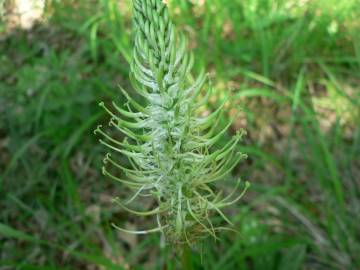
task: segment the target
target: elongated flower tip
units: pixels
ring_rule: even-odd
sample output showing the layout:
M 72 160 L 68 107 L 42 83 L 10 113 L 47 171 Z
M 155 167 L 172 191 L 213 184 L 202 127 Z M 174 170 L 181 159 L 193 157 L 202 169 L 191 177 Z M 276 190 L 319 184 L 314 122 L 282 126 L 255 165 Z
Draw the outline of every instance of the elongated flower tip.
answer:
M 242 129 L 238 130 L 237 129 L 235 136 L 238 138 L 242 138 L 245 134 L 246 136 L 246 131 Z
M 98 125 L 97 128 L 92 132 L 96 135 L 101 132 L 102 125 Z
M 105 175 L 106 175 L 106 170 L 104 165 L 102 168 L 102 174 Z
M 106 164 L 108 163 L 110 158 L 111 158 L 111 154 L 109 153 L 108 152 L 103 160 L 103 163 Z

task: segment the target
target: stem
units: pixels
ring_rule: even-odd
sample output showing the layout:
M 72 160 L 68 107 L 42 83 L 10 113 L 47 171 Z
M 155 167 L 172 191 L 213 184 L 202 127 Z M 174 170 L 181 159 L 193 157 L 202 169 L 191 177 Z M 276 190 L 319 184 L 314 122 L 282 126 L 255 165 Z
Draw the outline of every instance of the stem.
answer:
M 191 257 L 191 251 L 190 247 L 186 244 L 184 244 L 182 249 L 181 262 L 182 266 L 182 270 L 193 270 L 193 267 Z

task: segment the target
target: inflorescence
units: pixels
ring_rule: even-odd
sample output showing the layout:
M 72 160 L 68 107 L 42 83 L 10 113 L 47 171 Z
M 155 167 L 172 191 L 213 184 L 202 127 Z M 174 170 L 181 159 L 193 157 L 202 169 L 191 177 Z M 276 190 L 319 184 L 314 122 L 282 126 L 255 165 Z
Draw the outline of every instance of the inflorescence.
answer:
M 221 209 L 238 201 L 250 185 L 247 181 L 243 191 L 238 195 L 239 179 L 233 192 L 226 196 L 214 188 L 214 183 L 224 179 L 245 155 L 237 151 L 237 146 L 244 132 L 239 131 L 220 149 L 212 149 L 227 131 L 231 124 L 231 120 L 220 132 L 216 129 L 222 116 L 225 102 L 207 117 L 198 117 L 197 110 L 206 105 L 211 94 L 211 86 L 207 84 L 207 75 L 203 72 L 193 81 L 190 75 L 194 60 L 193 55 L 187 52 L 187 45 L 185 37 L 177 32 L 169 17 L 168 9 L 162 0 L 133 0 L 135 32 L 135 42 L 130 77 L 134 91 L 145 100 L 144 104 L 137 101 L 121 88 L 122 93 L 128 101 L 123 108 L 113 102 L 111 108 L 103 103 L 99 104 L 112 116 L 109 124 L 126 136 L 124 140 L 120 141 L 111 137 L 100 126 L 94 131 L 103 136 L 100 142 L 114 152 L 120 153 L 128 158 L 130 167 L 115 160 L 111 154 L 107 154 L 104 160 L 103 174 L 125 185 L 135 192 L 126 203 L 118 198 L 114 200 L 124 209 L 134 214 L 142 216 L 156 216 L 157 224 L 156 228 L 143 231 L 134 231 L 133 233 L 163 232 L 169 242 L 177 244 L 187 243 L 191 244 L 209 234 L 216 238 L 217 231 L 222 228 L 214 226 L 210 218 L 217 213 L 227 222 L 232 224 Z M 157 207 L 149 211 L 141 212 L 131 209 L 129 204 L 140 196 L 151 196 L 156 199 Z M 112 174 L 109 165 L 120 170 L 122 177 Z M 123 231 L 130 231 L 118 228 Z

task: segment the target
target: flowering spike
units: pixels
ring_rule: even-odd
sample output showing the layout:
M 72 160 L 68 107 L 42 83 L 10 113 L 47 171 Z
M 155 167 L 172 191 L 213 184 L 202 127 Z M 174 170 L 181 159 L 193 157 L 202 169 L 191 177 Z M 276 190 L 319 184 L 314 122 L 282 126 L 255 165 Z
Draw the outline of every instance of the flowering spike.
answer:
M 135 33 L 135 41 L 131 66 L 130 81 L 136 93 L 145 99 L 144 105 L 136 101 L 124 89 L 120 88 L 127 101 L 126 106 L 120 107 L 113 103 L 114 113 L 102 101 L 99 105 L 111 116 L 110 124 L 127 137 L 121 142 L 114 139 L 105 133 L 100 126 L 94 131 L 105 139 L 99 141 L 111 150 L 120 153 L 128 158 L 131 168 L 118 164 L 107 154 L 104 160 L 103 174 L 133 189 L 134 193 L 128 201 L 123 203 L 116 199 L 117 203 L 125 210 L 131 213 L 142 216 L 154 215 L 157 220 L 158 228 L 142 231 L 131 231 L 114 226 L 124 232 L 140 234 L 160 232 L 165 235 L 169 243 L 180 244 L 192 244 L 207 235 L 217 238 L 216 232 L 224 228 L 213 225 L 210 218 L 215 214 L 220 215 L 226 223 L 232 224 L 222 211 L 222 208 L 236 202 L 241 198 L 248 187 L 248 182 L 243 192 L 236 196 L 237 189 L 240 182 L 237 182 L 235 189 L 223 199 L 222 192 L 214 188 L 214 182 L 224 179 L 244 156 L 235 149 L 243 134 L 239 132 L 221 148 L 214 151 L 211 149 L 226 132 L 232 121 L 217 133 L 216 126 L 222 114 L 226 101 L 216 110 L 206 117 L 197 117 L 197 110 L 208 102 L 212 89 L 208 74 L 201 72 L 195 80 L 190 75 L 194 60 L 193 55 L 188 53 L 186 37 L 177 33 L 169 17 L 168 9 L 162 0 L 133 0 Z M 126 206 L 141 196 L 151 194 L 158 204 L 153 211 L 136 211 Z M 121 172 L 123 179 L 108 171 L 109 165 Z M 200 98 L 201 91 L 206 91 L 204 97 Z

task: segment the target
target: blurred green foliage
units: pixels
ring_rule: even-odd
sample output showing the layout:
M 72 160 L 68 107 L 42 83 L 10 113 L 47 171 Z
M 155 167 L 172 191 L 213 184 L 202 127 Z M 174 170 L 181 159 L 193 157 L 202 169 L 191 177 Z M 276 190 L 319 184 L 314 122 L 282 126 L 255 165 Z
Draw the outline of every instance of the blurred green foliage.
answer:
M 360 265 L 360 93 L 360 51 L 359 24 L 360 6 L 357 0 L 315 0 L 311 1 L 259 0 L 174 0 L 169 2 L 172 15 L 179 28 L 187 35 L 197 58 L 197 72 L 205 65 L 210 73 L 216 90 L 208 110 L 214 109 L 222 97 L 228 96 L 243 108 L 242 117 L 234 124 L 233 131 L 241 126 L 249 132 L 239 149 L 249 155 L 249 159 L 233 172 L 252 182 L 252 188 L 243 202 L 229 210 L 239 234 L 225 233 L 215 245 L 210 240 L 192 257 L 197 269 L 358 269 Z M 117 83 L 132 92 L 128 80 L 129 61 L 131 57 L 132 42 L 131 1 L 99 0 L 46 1 L 45 19 L 28 30 L 18 29 L 5 20 L 1 22 L 0 51 L 0 269 L 129 269 L 176 269 L 178 264 L 167 247 L 162 247 L 159 236 L 133 237 L 120 234 L 109 225 L 113 222 L 131 228 L 143 228 L 152 221 L 134 220 L 111 202 L 111 198 L 128 192 L 116 184 L 104 179 L 99 172 L 103 151 L 91 132 L 100 121 L 106 123 L 106 117 L 97 105 L 99 101 L 115 100 L 122 105 Z M 233 183 L 223 183 L 231 188 Z M 229 106 L 229 116 L 233 109 Z

